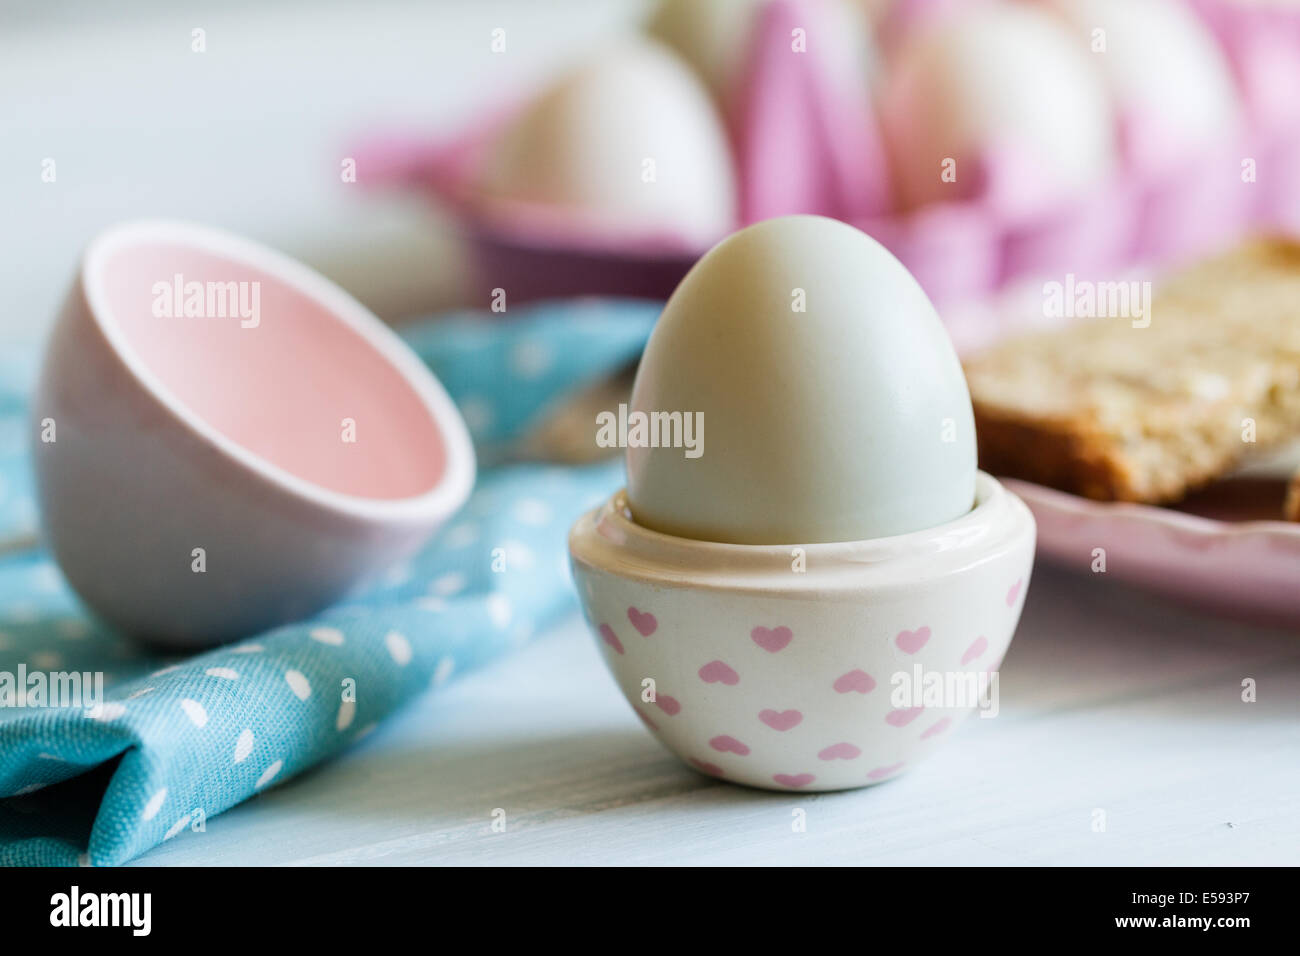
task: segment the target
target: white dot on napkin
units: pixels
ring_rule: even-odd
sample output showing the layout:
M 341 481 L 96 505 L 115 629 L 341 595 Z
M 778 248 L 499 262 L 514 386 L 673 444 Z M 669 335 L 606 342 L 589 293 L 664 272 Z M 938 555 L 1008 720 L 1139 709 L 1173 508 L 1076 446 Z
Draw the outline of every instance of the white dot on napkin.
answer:
M 162 788 L 151 797 L 145 806 L 142 813 L 142 818 L 146 821 L 151 820 L 157 815 L 166 799 L 168 792 L 168 788 Z
M 199 728 L 203 728 L 207 723 L 209 718 L 206 709 L 198 702 L 192 699 L 187 698 L 180 701 L 180 706 L 192 723 Z
M 549 523 L 553 517 L 551 508 L 546 502 L 535 498 L 522 498 L 516 504 L 514 510 L 515 517 L 522 523 L 532 526 L 543 526 Z
M 206 669 L 205 673 L 209 676 L 230 680 L 237 680 L 241 677 L 238 672 L 230 668 L 220 667 L 214 667 Z
M 355 717 L 356 707 L 355 702 L 350 700 L 346 700 L 341 703 L 336 720 L 336 729 L 339 731 L 344 731 L 351 725 Z
M 175 822 L 164 835 L 164 841 L 170 840 L 177 835 L 189 825 L 190 821 L 190 814 L 187 814 Z
M 464 522 L 453 527 L 444 538 L 443 543 L 446 547 L 456 549 L 463 548 L 473 544 L 479 539 L 480 532 L 478 526 L 471 522 Z
M 242 731 L 237 739 L 233 756 L 233 762 L 236 764 L 243 762 L 251 753 L 253 749 L 255 740 L 253 733 L 248 728 Z
M 267 785 L 276 777 L 283 767 L 283 760 L 277 760 L 269 766 L 266 769 L 258 779 L 255 785 L 255 789 L 262 789 Z
M 412 660 L 413 652 L 409 640 L 402 634 L 396 631 L 390 631 L 385 638 L 385 643 L 392 659 L 400 666 L 405 666 Z
M 338 646 L 343 644 L 345 640 L 345 636 L 340 630 L 330 627 L 318 627 L 310 631 L 309 636 L 314 640 L 320 643 L 333 646 Z
M 312 692 L 310 683 L 306 676 L 297 670 L 292 669 L 285 672 L 285 679 L 293 693 L 300 699 L 306 701 Z
M 548 346 L 541 342 L 526 340 L 517 344 L 511 353 L 511 366 L 517 377 L 527 380 L 534 380 L 539 378 L 551 368 L 553 360 L 552 352 Z
M 119 702 L 100 703 L 87 710 L 85 714 L 86 718 L 102 721 L 110 721 L 118 719 L 126 714 L 126 707 Z
M 447 597 L 455 594 L 461 591 L 466 587 L 467 581 L 464 575 L 458 572 L 453 572 L 436 579 L 431 586 L 431 591 L 440 596 Z
M 512 605 L 506 594 L 494 593 L 487 598 L 486 605 L 489 617 L 495 627 L 499 629 L 503 629 L 508 626 L 512 617 Z

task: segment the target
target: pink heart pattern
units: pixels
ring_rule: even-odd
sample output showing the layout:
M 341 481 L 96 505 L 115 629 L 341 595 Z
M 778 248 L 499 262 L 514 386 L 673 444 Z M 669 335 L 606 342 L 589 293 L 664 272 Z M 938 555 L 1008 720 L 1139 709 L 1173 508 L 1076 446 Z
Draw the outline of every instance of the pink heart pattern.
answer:
M 772 653 L 780 652 L 789 644 L 793 637 L 791 629 L 785 626 L 779 626 L 771 629 L 761 626 L 756 626 L 751 631 L 751 638 L 758 646 Z
M 877 685 L 873 677 L 860 669 L 855 669 L 842 675 L 836 679 L 833 685 L 833 689 L 840 694 L 855 692 L 863 694 L 869 693 Z
M 963 654 L 960 663 L 964 666 L 979 658 L 988 649 L 988 640 L 983 636 L 979 636 L 968 648 Z
M 611 627 L 607 624 L 601 624 L 599 628 L 600 635 L 604 641 L 620 655 L 624 654 L 624 648 L 621 642 Z
M 885 718 L 886 722 L 892 726 L 901 728 L 909 724 L 918 717 L 925 710 L 924 706 L 917 706 L 911 708 L 897 709 L 890 712 Z
M 921 734 L 921 739 L 927 739 L 940 734 L 947 730 L 952 723 L 951 717 L 943 717 Z
M 681 708 L 681 704 L 674 698 L 670 696 L 662 694 L 657 694 L 654 703 L 669 716 L 674 716 L 680 712 Z
M 815 780 L 815 775 L 808 773 L 803 773 L 794 775 L 786 774 L 775 774 L 772 779 L 777 783 L 783 786 L 793 788 L 800 788 L 809 785 Z
M 777 711 L 773 709 L 764 709 L 759 714 L 759 719 L 765 724 L 775 730 L 784 732 L 798 725 L 804 717 L 800 711 L 793 709 L 782 711 Z
M 904 630 L 899 632 L 895 639 L 896 646 L 905 653 L 911 655 L 921 650 L 930 639 L 931 634 L 929 626 L 924 626 L 914 631 Z
M 628 607 L 627 615 L 634 628 L 644 637 L 649 637 L 656 631 L 658 624 L 657 620 L 652 613 L 641 611 L 634 607 Z
M 786 625 L 769 626 L 755 625 L 749 635 L 756 645 L 769 653 L 777 653 L 786 649 L 793 640 L 793 629 Z M 864 670 L 856 668 L 843 673 L 831 683 L 835 694 L 856 693 L 866 695 L 877 688 L 877 680 Z M 740 683 L 740 673 L 724 660 L 714 659 L 699 667 L 697 674 L 703 683 L 735 686 Z M 930 625 L 898 631 L 893 639 L 897 650 L 908 655 L 916 655 L 929 644 L 933 635 Z M 787 732 L 803 723 L 804 713 L 796 709 L 778 710 L 766 707 L 757 715 L 763 724 L 778 732 Z M 862 748 L 852 743 L 841 741 L 825 746 L 816 752 L 817 758 L 825 762 L 859 760 L 863 755 Z M 719 734 L 708 740 L 708 746 L 715 752 L 749 758 L 754 752 L 747 743 L 729 734 Z M 629 605 L 626 612 L 628 620 L 639 634 L 648 638 L 657 632 L 659 622 L 653 613 Z M 896 708 L 885 715 L 886 724 L 898 728 L 908 727 L 927 710 L 924 706 Z M 985 657 L 990 647 L 989 639 L 981 634 L 961 653 L 961 666 L 967 666 Z M 776 773 L 770 778 L 779 786 L 796 789 L 815 783 L 814 773 Z M 603 623 L 597 628 L 602 641 L 617 654 L 624 655 L 627 649 L 611 625 Z M 922 741 L 945 734 L 953 725 L 954 718 L 945 716 L 933 721 L 919 736 Z M 660 693 L 653 702 L 668 717 L 676 716 L 682 709 L 681 701 L 671 696 Z M 873 768 L 865 776 L 874 783 L 897 774 L 906 764 L 900 762 Z M 723 778 L 726 772 L 718 764 L 690 756 L 687 761 L 702 773 Z M 1024 581 L 1023 577 L 1015 581 L 1005 595 L 1006 605 L 1011 608 L 1022 595 Z M 656 723 L 637 709 L 637 715 L 652 730 L 658 730 Z
M 740 678 L 736 671 L 724 662 L 720 660 L 714 660 L 701 667 L 698 672 L 698 676 L 706 683 L 713 683 L 718 682 L 730 686 L 738 685 Z
M 854 745 L 846 742 L 841 742 L 822 749 L 818 754 L 819 759 L 828 761 L 838 759 L 850 760 L 855 759 L 861 755 L 861 749 Z
M 734 753 L 740 756 L 746 756 L 750 754 L 750 748 L 742 742 L 731 736 L 727 735 L 721 735 L 713 738 L 709 741 L 709 745 L 714 749 L 720 752 L 727 753 L 727 752 Z

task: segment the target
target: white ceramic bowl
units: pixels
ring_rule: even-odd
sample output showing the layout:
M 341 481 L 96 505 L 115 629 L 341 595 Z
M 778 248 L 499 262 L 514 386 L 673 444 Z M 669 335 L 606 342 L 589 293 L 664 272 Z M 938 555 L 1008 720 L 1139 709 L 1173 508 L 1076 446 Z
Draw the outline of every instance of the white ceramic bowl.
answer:
M 671 751 L 702 772 L 747 785 L 773 789 L 832 790 L 863 786 L 889 778 L 924 758 L 978 705 L 970 691 L 998 667 L 1015 629 L 1032 566 L 1036 528 L 1027 507 L 993 478 L 980 472 L 974 509 L 940 527 L 882 539 L 798 547 L 718 544 L 668 536 L 640 527 L 630 519 L 623 491 L 580 519 L 570 533 L 570 553 L 579 594 L 610 671 L 639 716 Z M 924 687 L 937 673 L 950 691 L 925 703 Z M 920 702 L 901 699 L 916 690 Z

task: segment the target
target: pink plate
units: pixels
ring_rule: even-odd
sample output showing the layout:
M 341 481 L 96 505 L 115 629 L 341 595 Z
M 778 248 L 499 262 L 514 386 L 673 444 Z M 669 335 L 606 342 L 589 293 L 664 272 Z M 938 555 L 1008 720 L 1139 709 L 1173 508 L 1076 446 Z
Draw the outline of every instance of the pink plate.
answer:
M 1294 627 L 1300 625 L 1300 524 L 1268 518 L 1281 512 L 1284 483 L 1276 479 L 1242 477 L 1223 482 L 1192 496 L 1177 509 L 1136 504 L 1093 501 L 1024 481 L 1004 481 L 1031 508 L 1038 525 L 1038 552 L 1041 557 L 1085 573 L 1105 573 L 1214 612 L 1261 623 Z

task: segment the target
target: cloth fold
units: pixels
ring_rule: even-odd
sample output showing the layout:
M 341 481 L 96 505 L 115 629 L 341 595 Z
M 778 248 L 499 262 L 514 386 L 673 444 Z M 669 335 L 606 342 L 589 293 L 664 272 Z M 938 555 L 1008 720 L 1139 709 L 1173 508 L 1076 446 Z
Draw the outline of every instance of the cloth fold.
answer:
M 82 610 L 46 551 L 19 545 L 0 557 L 0 865 L 117 865 L 342 750 L 411 698 L 522 644 L 573 607 L 565 541 L 572 520 L 611 492 L 621 480 L 621 462 L 581 467 L 521 464 L 484 468 L 469 502 L 417 557 L 389 571 L 380 583 L 316 616 L 196 656 L 165 659 L 98 624 Z M 509 320 L 462 312 L 409 328 L 402 334 L 439 377 L 463 411 L 485 461 L 500 460 L 564 396 L 617 370 L 638 356 L 658 312 L 656 304 L 594 300 L 536 306 Z M 25 452 L 25 402 L 33 364 L 10 354 L 0 365 L 0 540 L 19 541 L 35 527 Z M 16 699 L 34 686 L 19 673 L 103 675 L 105 694 L 91 707 L 48 706 L 49 701 Z

